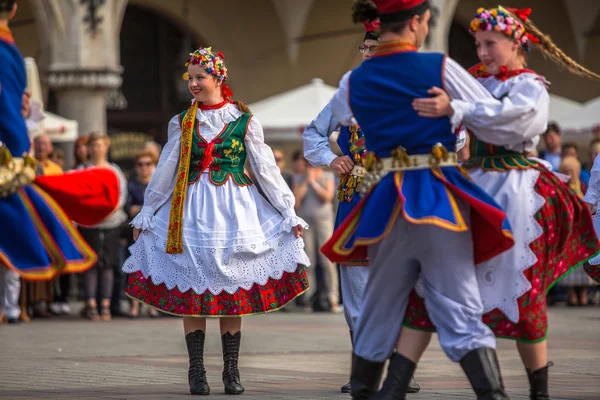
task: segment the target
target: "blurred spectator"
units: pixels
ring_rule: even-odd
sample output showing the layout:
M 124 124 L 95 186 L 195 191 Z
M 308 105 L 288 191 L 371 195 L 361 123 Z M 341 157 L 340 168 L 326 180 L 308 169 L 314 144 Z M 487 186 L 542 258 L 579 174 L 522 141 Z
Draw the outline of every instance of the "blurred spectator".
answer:
M 275 159 L 277 165 L 280 170 L 283 177 L 286 182 L 291 189 L 292 186 L 292 174 L 288 171 L 286 169 L 286 163 L 285 156 L 284 152 L 280 149 L 279 148 L 275 148 L 274 147 L 273 152 Z
M 115 164 L 108 162 L 107 158 L 110 145 L 110 139 L 106 134 L 92 133 L 88 139 L 88 149 L 89 159 L 87 163 L 79 168 L 98 167 L 111 168 L 118 175 L 120 182 L 120 197 L 119 208 L 103 222 L 93 227 L 80 227 L 79 230 L 86 241 L 98 255 L 98 261 L 93 267 L 84 273 L 84 288 L 86 303 L 81 316 L 91 320 L 103 320 L 107 321 L 112 318 L 111 309 L 111 301 L 113 297 L 113 291 L 115 271 L 120 269 L 119 261 L 120 235 L 121 226 L 127 221 L 127 215 L 123 209 L 127 199 L 127 181 L 120 168 Z M 100 316 L 98 312 L 97 296 L 100 300 Z M 117 301 L 120 301 L 120 294 Z
M 335 194 L 335 182 L 333 174 L 311 166 L 304 158 L 301 153 L 297 151 L 294 155 L 294 172 L 292 190 L 295 196 L 297 214 L 309 224 L 311 228 L 304 231 L 305 250 L 311 260 L 313 267 L 320 266 L 323 272 L 321 297 L 329 302 L 331 312 L 339 312 L 339 285 L 337 269 L 336 265 L 329 261 L 318 249 L 330 238 L 333 231 L 334 217 L 332 202 Z M 317 287 L 315 268 L 308 268 L 308 273 L 311 289 L 306 293 L 306 298 L 310 300 Z
M 56 163 L 50 159 L 50 156 L 54 150 L 53 145 L 49 136 L 45 134 L 42 134 L 34 138 L 34 156 L 38 162 L 36 174 L 45 176 L 54 175 L 59 175 L 63 173 L 63 169 Z
M 562 145 L 561 152 L 561 159 L 565 160 L 564 159 L 568 157 L 572 157 L 580 161 L 579 154 L 579 149 L 577 143 L 569 142 L 571 143 L 566 143 Z M 590 175 L 589 171 L 580 166 L 581 171 L 579 177 L 580 181 L 585 185 L 589 184 Z
M 144 196 L 146 189 L 155 170 L 158 160 L 153 151 L 145 150 L 135 156 L 134 163 L 135 174 L 128 182 L 128 198 L 125 206 L 125 210 L 131 221 L 140 211 L 144 202 Z M 131 306 L 130 317 L 134 318 L 138 317 L 140 310 L 140 303 L 135 300 L 131 300 Z M 133 243 L 133 230 L 127 224 L 127 240 L 130 247 Z M 154 309 L 150 309 L 149 313 L 151 317 L 158 317 L 158 312 Z
M 81 136 L 75 141 L 74 148 L 74 160 L 75 160 L 73 168 L 76 169 L 80 168 L 88 162 L 88 150 L 87 146 L 88 140 L 88 136 Z
M 35 282 L 27 282 L 22 289 L 22 295 L 28 308 L 32 307 L 32 317 L 45 318 L 51 316 L 48 312 L 50 304 L 54 301 L 55 286 L 58 279 Z M 59 165 L 50 159 L 50 156 L 54 150 L 53 145 L 49 136 L 44 133 L 34 138 L 34 157 L 37 161 L 36 174 L 45 176 L 62 174 L 63 170 Z
M 582 267 L 578 267 L 559 282 L 559 285 L 568 289 L 568 297 L 567 301 L 569 306 L 583 306 L 588 305 L 588 288 L 593 285 L 593 281 L 585 272 Z M 585 186 L 576 178 L 580 175 L 581 164 L 575 157 L 567 156 L 563 160 L 558 171 L 571 177 L 567 185 L 582 199 L 585 191 Z
M 50 156 L 50 160 L 59 166 L 60 166 L 63 171 L 64 171 L 65 167 L 65 154 L 63 149 L 59 147 L 55 147 L 53 151 Z
M 540 158 L 547 161 L 551 164 L 554 171 L 558 171 L 560 165 L 561 159 L 561 133 L 560 128 L 557 123 L 552 122 L 548 124 L 547 131 L 543 135 L 543 139 L 545 144 L 545 148 L 539 154 Z
M 154 156 L 155 159 L 158 160 L 160 159 L 160 155 L 162 150 L 162 146 L 156 142 L 152 141 L 150 141 L 145 143 L 143 148 L 142 151 L 147 152 L 151 152 Z

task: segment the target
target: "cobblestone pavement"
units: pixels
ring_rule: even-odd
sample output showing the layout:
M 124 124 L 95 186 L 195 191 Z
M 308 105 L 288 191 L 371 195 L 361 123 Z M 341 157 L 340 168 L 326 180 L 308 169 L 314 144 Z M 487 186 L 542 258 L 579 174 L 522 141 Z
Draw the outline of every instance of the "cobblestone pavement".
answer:
M 0 325 L 0 399 L 189 399 L 187 381 L 187 358 L 181 323 L 177 318 L 166 317 L 157 319 L 120 320 L 93 323 L 76 319 L 55 319 L 16 325 Z M 350 399 L 339 392 L 339 388 L 348 378 L 351 347 L 345 322 L 341 315 L 288 313 L 279 313 L 247 318 L 244 323 L 242 344 L 241 373 L 246 392 L 241 398 L 248 400 L 269 399 Z M 551 370 L 552 400 L 572 399 L 577 400 L 600 399 L 600 307 L 583 308 L 551 308 L 550 356 L 555 365 Z M 415 375 L 424 390 L 408 399 L 474 399 L 473 395 L 460 368 L 446 359 L 437 342 L 433 341 Z M 500 340 L 499 351 L 505 381 L 513 400 L 527 400 L 528 384 L 513 342 Z M 206 360 L 209 381 L 213 393 L 210 398 L 225 398 L 220 380 L 222 363 L 217 321 L 209 321 Z

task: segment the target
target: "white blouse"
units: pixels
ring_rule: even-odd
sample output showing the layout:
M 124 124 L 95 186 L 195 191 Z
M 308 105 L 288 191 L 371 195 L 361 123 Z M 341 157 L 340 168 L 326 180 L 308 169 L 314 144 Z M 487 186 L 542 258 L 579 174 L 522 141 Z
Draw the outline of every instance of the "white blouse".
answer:
M 549 95 L 546 88 L 547 81 L 535 74 L 526 73 L 501 81 L 492 76 L 479 82 L 451 58 L 447 57 L 444 66 L 444 88 L 452 100 L 451 105 L 455 112 L 451 119 L 453 130 L 462 124 L 471 130 L 480 138 L 486 142 L 520 152 L 534 148 L 539 140 L 539 135 L 546 130 L 549 111 Z M 348 101 L 350 71 L 342 77 L 338 90 L 331 101 L 333 116 L 344 125 L 350 125 L 356 123 Z
M 291 191 L 282 176 L 276 164 L 272 150 L 264 141 L 264 134 L 261 124 L 256 118 L 252 116 L 244 139 L 249 161 L 257 180 L 268 200 L 273 206 L 286 220 L 286 226 L 291 227 L 301 224 L 306 226 L 305 222 L 296 215 L 294 208 L 295 200 Z M 170 198 L 173 193 L 180 156 L 181 134 L 178 114 L 170 120 L 168 127 L 168 140 L 162 151 L 159 162 L 145 193 L 144 204 L 140 212 L 131 222 L 134 227 L 148 230 L 155 227 L 154 215 L 161 206 Z M 221 132 L 225 125 L 239 118 L 242 114 L 234 104 L 227 104 L 221 108 L 212 110 L 198 110 L 196 117 L 202 137 L 209 142 Z M 235 184 L 229 182 L 225 184 Z

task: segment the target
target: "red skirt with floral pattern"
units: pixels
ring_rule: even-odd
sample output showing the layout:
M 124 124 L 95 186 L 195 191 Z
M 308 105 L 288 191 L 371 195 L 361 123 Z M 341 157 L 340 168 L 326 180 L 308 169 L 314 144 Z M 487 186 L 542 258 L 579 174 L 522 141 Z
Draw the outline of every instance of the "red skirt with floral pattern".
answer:
M 540 166 L 540 176 L 535 186 L 536 192 L 545 198 L 546 203 L 535 216 L 545 233 L 530 245 L 538 259 L 537 263 L 523 272 L 532 285 L 532 289 L 518 300 L 520 315 L 520 320 L 516 324 L 511 321 L 498 309 L 493 310 L 483 316 L 483 320 L 493 331 L 497 337 L 519 340 L 525 342 L 537 342 L 545 339 L 548 327 L 546 293 L 556 282 L 597 254 L 600 250 L 600 243 L 595 234 L 590 213 L 582 200 L 552 173 Z M 430 331 L 435 329 L 428 316 L 423 299 L 413 291 L 410 296 L 405 318 L 404 325 L 411 328 Z
M 265 285 L 255 284 L 250 290 L 238 289 L 233 295 L 224 291 L 217 295 L 213 295 L 209 290 L 199 295 L 192 290 L 182 293 L 177 288 L 169 289 L 163 284 L 153 285 L 151 278 L 145 278 L 140 271 L 129 275 L 126 292 L 131 297 L 160 311 L 173 315 L 199 317 L 232 317 L 265 313 L 278 310 L 286 305 L 295 298 L 308 290 L 309 284 L 304 265 L 299 265 L 296 271 L 292 273 L 284 272 L 280 280 L 269 279 Z

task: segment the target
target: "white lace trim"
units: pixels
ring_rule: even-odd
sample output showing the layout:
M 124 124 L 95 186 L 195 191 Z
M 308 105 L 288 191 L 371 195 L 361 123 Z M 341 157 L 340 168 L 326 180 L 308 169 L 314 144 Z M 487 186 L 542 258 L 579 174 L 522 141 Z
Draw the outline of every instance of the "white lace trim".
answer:
M 545 199 L 535 191 L 535 186 L 541 172 L 532 168 L 526 171 L 513 171 L 525 180 L 521 185 L 528 195 L 524 196 L 529 205 L 520 208 L 527 210 L 527 221 L 520 221 L 519 217 L 508 215 L 515 238 L 515 246 L 509 250 L 487 261 L 476 266 L 476 273 L 485 314 L 496 308 L 501 310 L 509 320 L 515 323 L 519 322 L 519 314 L 518 299 L 532 288 L 531 283 L 525 276 L 524 272 L 537 263 L 538 259 L 530 245 L 544 233 L 543 229 L 535 219 L 535 215 L 546 203 Z M 484 172 L 485 177 L 480 177 L 474 181 L 495 180 L 508 180 L 510 172 L 494 172 Z M 416 287 L 417 294 L 424 298 L 424 291 L 420 280 Z M 503 200 L 496 194 L 491 194 L 502 206 Z M 507 195 L 501 191 L 499 195 Z M 522 236 L 522 240 L 518 240 L 518 236 Z M 508 201 L 515 201 L 514 197 Z
M 593 220 L 592 218 L 594 229 L 595 231 L 597 236 L 600 237 L 600 212 L 595 212 L 597 213 L 593 215 Z M 600 265 L 600 255 L 597 256 L 589 260 L 590 265 Z
M 185 244 L 183 254 L 165 254 L 166 241 L 152 232 L 143 232 L 137 242 L 129 248 L 131 255 L 125 262 L 122 269 L 127 273 L 140 272 L 146 277 L 151 277 L 153 284 L 158 285 L 164 283 L 169 290 L 177 287 L 182 294 L 190 289 L 199 294 L 209 291 L 215 296 L 224 291 L 231 295 L 241 288 L 249 291 L 254 284 L 265 285 L 269 279 L 281 280 L 284 272 L 295 272 L 299 263 L 309 267 L 310 261 L 304 250 L 304 241 L 288 233 L 281 233 L 261 243 L 242 245 L 225 248 L 190 247 Z
M 534 190 L 540 175 L 540 171 L 531 168 L 525 172 L 518 172 L 528 178 L 527 191 L 530 195 L 526 197 L 529 204 L 527 216 L 529 220 L 521 227 L 514 223 L 519 221 L 512 220 L 513 229 L 525 230 L 525 240 L 520 243 L 516 242 L 514 247 L 506 252 L 508 258 L 511 252 L 518 252 L 520 256 L 515 267 L 519 274 L 514 286 L 515 290 L 508 297 L 508 293 L 503 293 L 507 296 L 500 295 L 494 290 L 482 290 L 482 299 L 485 313 L 497 308 L 501 310 L 511 322 L 518 323 L 519 315 L 518 299 L 530 290 L 532 286 L 530 281 L 525 277 L 524 272 L 537 263 L 538 259 L 530 245 L 543 235 L 544 230 L 534 217 L 546 203 L 545 199 Z M 497 278 L 495 274 L 502 274 L 509 266 L 502 264 L 502 255 L 478 266 L 477 276 L 481 291 L 482 284 L 492 289 Z
M 130 222 L 130 226 L 141 229 L 145 231 L 154 229 L 156 225 L 155 219 L 154 215 L 146 212 L 143 210 Z

